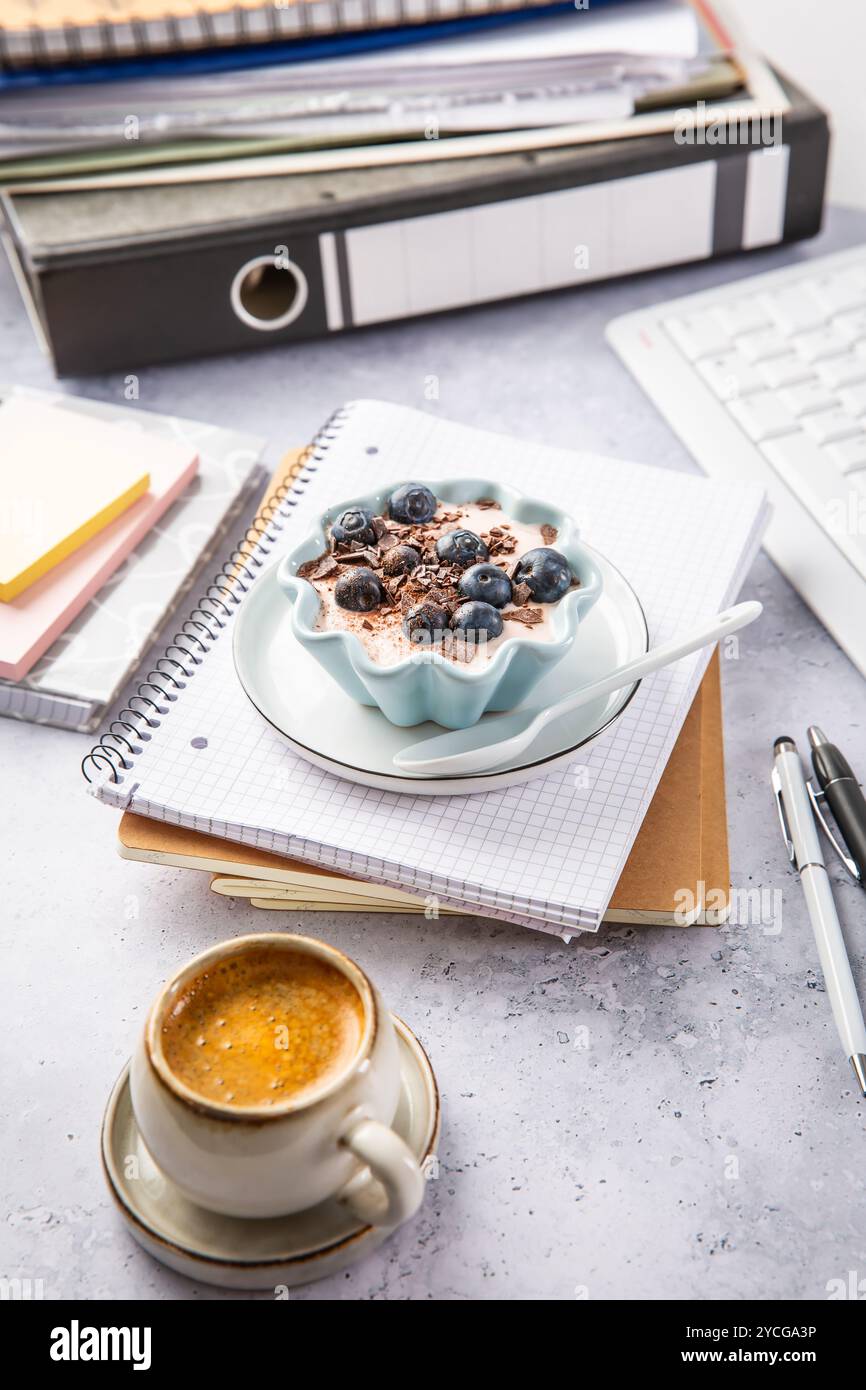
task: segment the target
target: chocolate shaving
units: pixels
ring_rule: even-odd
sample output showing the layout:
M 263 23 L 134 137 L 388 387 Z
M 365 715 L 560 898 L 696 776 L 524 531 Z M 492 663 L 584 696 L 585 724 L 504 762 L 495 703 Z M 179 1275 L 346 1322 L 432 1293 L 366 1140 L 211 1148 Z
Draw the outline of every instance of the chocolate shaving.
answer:
M 376 544 L 360 545 L 357 539 L 331 544 L 328 551 L 298 568 L 300 577 L 331 583 L 350 564 L 372 567 L 383 585 L 382 602 L 359 625 L 367 632 L 394 632 L 409 610 L 423 603 L 437 604 L 452 617 L 464 600 L 458 589 L 464 570 L 439 558 L 435 544 L 445 530 L 464 521 L 464 510 L 443 507 L 429 523 L 400 524 L 383 515 L 372 518 Z M 510 523 L 501 519 L 487 529 L 476 528 L 489 551 L 489 559 L 512 579 L 512 602 L 501 613 L 502 618 L 530 628 L 543 623 L 543 609 L 532 602 L 532 593 L 526 582 L 514 582 L 515 561 L 506 559 L 518 550 L 518 542 Z M 415 570 L 387 575 L 386 555 L 398 545 L 410 545 L 421 557 Z M 460 663 L 476 659 L 478 647 L 447 630 L 441 634 L 442 649 Z M 545 545 L 556 540 L 557 529 L 547 524 L 538 528 Z M 482 511 L 502 509 L 493 498 L 481 498 L 476 504 Z
M 337 564 L 359 564 L 374 568 L 378 568 L 381 562 L 378 553 L 368 548 L 362 550 L 339 554 L 335 557 Z
M 500 531 L 495 528 L 484 538 L 491 556 L 512 554 L 517 549 L 517 539 L 513 536 Z
M 528 626 L 532 626 L 543 622 L 543 614 L 540 608 L 520 607 L 521 608 L 506 609 L 501 613 L 504 620 L 516 621 Z
M 337 570 L 338 566 L 336 561 L 330 555 L 326 554 L 301 564 L 297 572 L 299 577 L 307 579 L 324 579 Z

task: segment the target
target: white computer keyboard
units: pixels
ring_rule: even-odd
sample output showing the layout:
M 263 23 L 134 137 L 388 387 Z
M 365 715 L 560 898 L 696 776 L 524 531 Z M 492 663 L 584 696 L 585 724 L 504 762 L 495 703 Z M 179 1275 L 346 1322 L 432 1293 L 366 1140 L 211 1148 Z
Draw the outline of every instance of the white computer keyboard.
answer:
M 715 477 L 761 480 L 770 495 L 774 513 L 765 538 L 766 549 L 864 674 L 866 670 L 866 246 L 770 273 L 734 280 L 728 285 L 622 316 L 608 325 L 608 339 L 705 471 Z

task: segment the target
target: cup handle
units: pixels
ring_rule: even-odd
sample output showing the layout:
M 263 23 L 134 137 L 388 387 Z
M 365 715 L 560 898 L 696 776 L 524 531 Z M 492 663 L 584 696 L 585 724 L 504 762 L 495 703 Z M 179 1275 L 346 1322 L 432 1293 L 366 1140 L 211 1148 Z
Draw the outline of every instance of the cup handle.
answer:
M 396 1226 L 413 1216 L 420 1206 L 424 1192 L 424 1177 L 417 1160 L 403 1140 L 389 1127 L 375 1120 L 361 1117 L 342 1134 L 341 1143 L 365 1166 L 336 1195 L 366 1224 L 385 1227 Z

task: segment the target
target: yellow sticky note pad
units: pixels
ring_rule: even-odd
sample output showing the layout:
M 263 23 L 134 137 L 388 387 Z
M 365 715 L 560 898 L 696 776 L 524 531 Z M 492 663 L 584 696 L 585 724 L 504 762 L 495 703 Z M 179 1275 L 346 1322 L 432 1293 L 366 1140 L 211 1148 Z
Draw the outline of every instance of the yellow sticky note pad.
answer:
M 116 425 L 24 398 L 13 398 L 0 403 L 0 601 L 9 602 L 95 536 L 148 491 L 150 479 L 139 436 Z

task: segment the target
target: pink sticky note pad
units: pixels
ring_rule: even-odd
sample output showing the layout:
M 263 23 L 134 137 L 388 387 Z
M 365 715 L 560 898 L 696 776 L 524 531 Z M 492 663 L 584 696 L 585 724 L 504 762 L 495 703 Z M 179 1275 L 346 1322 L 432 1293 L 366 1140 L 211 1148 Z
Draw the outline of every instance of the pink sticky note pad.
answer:
M 19 681 L 74 619 L 193 479 L 198 469 L 198 455 L 190 447 L 145 432 L 117 426 L 125 456 L 132 452 L 146 456 L 150 479 L 150 489 L 121 516 L 79 550 L 14 599 L 0 605 L 0 677 Z

